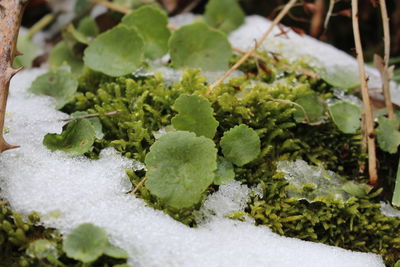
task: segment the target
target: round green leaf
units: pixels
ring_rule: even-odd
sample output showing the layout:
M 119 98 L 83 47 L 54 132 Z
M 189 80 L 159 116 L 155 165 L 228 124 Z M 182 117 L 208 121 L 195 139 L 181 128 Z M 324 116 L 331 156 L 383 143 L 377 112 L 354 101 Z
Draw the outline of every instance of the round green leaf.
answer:
M 146 186 L 150 192 L 158 197 L 170 206 L 178 209 L 192 206 L 200 201 L 202 194 L 214 180 L 214 172 L 217 168 L 216 159 L 217 150 L 212 140 L 204 137 L 196 137 L 194 133 L 178 131 L 176 132 L 170 132 L 164 135 L 151 146 L 150 151 L 146 156 L 145 163 L 148 170 L 146 176 L 147 177 Z
M 232 128 L 228 131 L 226 131 L 221 139 L 220 146 L 221 144 L 222 151 L 226 159 L 238 166 L 242 166 L 250 162 L 256 158 L 260 153 L 260 141 L 259 137 L 255 131 L 246 125 L 242 124 Z
M 71 70 L 71 71 L 74 75 L 79 76 L 81 73 L 83 67 L 83 63 L 82 59 L 76 56 L 69 47 L 66 42 L 62 41 L 61 41 L 53 48 L 50 54 L 48 63 L 49 61 L 50 68 L 51 70 L 55 70 L 61 66 L 66 65 L 70 66 Z
M 77 30 L 85 36 L 88 37 L 96 37 L 99 33 L 99 29 L 98 27 L 95 19 L 89 16 L 83 18 L 79 23 Z
M 206 23 L 212 27 L 223 31 L 228 33 L 234 30 L 244 23 L 245 15 L 239 4 L 237 0 L 211 0 L 207 3 L 204 16 Z
M 346 101 L 340 101 L 328 107 L 329 112 L 333 121 L 340 131 L 347 134 L 355 134 L 360 127 L 361 115 L 361 108 L 356 105 Z
M 390 119 L 383 117 L 379 119 L 379 125 L 377 129 L 376 128 L 377 140 L 380 148 L 384 151 L 388 152 L 392 154 L 396 153 L 400 144 L 400 140 L 399 123 L 396 119 Z
M 144 44 L 143 39 L 135 29 L 121 25 L 101 34 L 93 41 L 90 44 L 84 51 L 84 61 L 87 66 L 93 70 L 101 72 L 110 76 L 119 76 L 126 75 L 135 71 L 140 64 L 143 56 Z
M 169 40 L 170 55 L 174 66 L 180 68 L 186 67 L 193 68 L 199 68 L 212 71 L 220 70 L 224 70 L 228 68 L 228 64 L 232 53 L 230 44 L 226 36 L 222 32 L 212 29 L 204 23 L 198 23 L 184 26 L 174 32 Z
M 302 107 L 302 108 L 295 106 L 296 110 L 294 113 L 294 119 L 298 122 L 313 123 L 321 121 L 324 109 L 318 98 L 317 94 L 313 93 L 309 93 L 309 94 L 303 96 L 296 99 L 295 102 L 296 103 Z
M 95 130 L 97 139 L 102 139 L 104 136 L 104 134 L 102 130 L 102 125 L 100 120 L 98 117 L 95 117 L 91 118 L 85 118 L 85 120 L 87 120 L 91 123 Z M 73 118 L 78 118 L 80 117 L 89 115 L 89 113 L 84 111 L 78 111 L 71 114 L 72 119 Z
M 227 183 L 233 180 L 235 176 L 234 168 L 231 162 L 227 161 L 224 157 L 218 157 L 217 164 L 218 165 L 215 176 L 214 184 L 218 185 L 222 185 Z
M 129 27 L 135 27 L 144 39 L 145 45 L 145 57 L 152 59 L 156 59 L 161 57 L 167 53 L 168 49 L 168 41 L 171 34 L 168 28 L 168 18 L 164 11 L 158 8 L 151 6 L 144 6 L 126 15 L 122 20 L 122 24 L 123 24 Z
M 69 233 L 63 241 L 63 250 L 66 252 L 67 256 L 76 260 L 79 260 L 85 263 L 92 262 L 94 261 L 102 255 L 108 243 L 107 235 L 105 231 L 101 228 L 89 223 L 85 223 L 80 225 Z
M 194 95 L 181 95 L 175 102 L 173 107 L 178 113 L 172 120 L 172 124 L 175 129 L 178 130 L 194 132 L 198 136 L 204 136 L 212 139 L 214 137 L 217 128 L 219 124 L 213 115 L 214 110 L 212 109 L 211 104 L 207 99 L 202 96 Z
M 355 68 L 344 67 L 341 65 L 333 65 L 328 68 L 330 69 L 318 68 L 316 70 L 317 74 L 326 82 L 331 85 L 335 87 L 346 89 L 351 89 L 360 86 L 360 81 L 359 77 L 358 72 L 353 69 Z
M 67 153 L 71 156 L 76 156 L 81 155 L 89 151 L 93 144 L 96 136 L 96 132 L 92 124 L 88 120 L 84 119 L 78 119 L 70 122 L 65 126 L 61 134 L 47 134 L 43 140 L 43 144 L 52 151 L 59 150 L 63 151 Z
M 62 69 L 51 71 L 36 78 L 32 84 L 29 90 L 31 92 L 38 95 L 46 95 L 54 97 L 56 101 L 56 108 L 60 109 L 66 104 L 72 100 L 77 90 L 78 86 L 78 82 L 70 72 L 66 70 Z

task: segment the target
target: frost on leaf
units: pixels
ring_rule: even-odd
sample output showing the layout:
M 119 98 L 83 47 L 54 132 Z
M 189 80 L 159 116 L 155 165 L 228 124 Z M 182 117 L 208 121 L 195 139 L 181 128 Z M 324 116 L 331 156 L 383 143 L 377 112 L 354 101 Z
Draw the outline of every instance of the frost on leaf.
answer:
M 217 30 L 212 29 L 206 24 L 200 22 L 181 27 L 173 33 L 169 41 L 169 50 L 173 65 L 178 68 L 182 68 L 186 67 L 191 68 L 200 68 L 204 70 L 215 71 L 227 69 L 230 58 L 232 54 L 232 50 L 229 42 L 225 34 Z
M 38 77 L 32 84 L 29 90 L 31 92 L 38 95 L 46 95 L 54 97 L 56 101 L 56 108 L 60 109 L 66 104 L 72 100 L 76 91 L 78 87 L 78 81 L 74 77 L 69 71 L 62 69 L 58 69 L 60 70 L 51 71 Z
M 217 150 L 212 140 L 204 137 L 197 137 L 192 133 L 181 131 L 171 132 L 164 135 L 151 146 L 150 151 L 146 156 L 145 161 L 147 172 L 146 176 L 147 180 L 145 185 L 149 189 L 151 193 L 157 196 L 169 206 L 180 209 L 181 208 L 189 207 L 199 202 L 203 193 L 213 181 L 215 176 L 214 172 L 217 167 L 216 160 Z
M 384 118 L 386 117 L 381 117 L 379 120 L 379 125 L 377 129 L 376 130 L 377 138 L 379 146 L 382 150 L 388 152 L 392 154 L 396 153 L 400 144 L 399 122 L 396 118 L 392 119 Z
M 168 41 L 171 34 L 168 28 L 168 18 L 164 11 L 158 8 L 151 6 L 144 6 L 126 15 L 122 20 L 122 24 L 130 27 L 134 27 L 140 33 L 144 40 L 145 44 L 145 57 L 152 59 L 156 59 L 161 57 L 167 53 L 168 49 Z
M 88 67 L 92 69 L 114 77 L 126 75 L 135 71 L 141 63 L 144 50 L 144 41 L 136 29 L 127 27 L 123 25 L 120 25 L 99 35 L 84 51 L 84 62 Z
M 178 113 L 172 120 L 172 124 L 175 129 L 178 130 L 194 132 L 198 136 L 204 136 L 208 138 L 213 138 L 216 132 L 216 130 L 219 124 L 213 115 L 214 110 L 212 109 L 211 104 L 207 99 L 201 96 L 193 95 L 181 95 L 175 102 L 173 107 Z
M 259 137 L 255 131 L 247 126 L 243 124 L 236 126 L 224 133 L 220 143 L 221 145 L 222 151 L 226 159 L 238 166 L 242 166 L 248 163 L 257 158 L 260 153 L 260 141 Z
M 361 108 L 356 105 L 346 101 L 340 101 L 328 107 L 329 112 L 331 117 L 333 121 L 341 132 L 348 134 L 355 134 L 360 127 L 361 123 Z
M 81 155 L 89 151 L 93 144 L 96 136 L 96 131 L 94 127 L 90 121 L 86 119 L 78 119 L 70 122 L 65 126 L 61 134 L 48 134 L 44 137 L 43 144 L 52 151 L 59 150 L 63 151 L 67 153 L 71 156 L 76 156 Z
M 243 23 L 245 19 L 245 15 L 239 4 L 237 0 L 210 0 L 206 6 L 206 8 L 204 16 L 206 23 L 213 27 L 222 31 L 228 33 L 234 30 L 239 27 Z

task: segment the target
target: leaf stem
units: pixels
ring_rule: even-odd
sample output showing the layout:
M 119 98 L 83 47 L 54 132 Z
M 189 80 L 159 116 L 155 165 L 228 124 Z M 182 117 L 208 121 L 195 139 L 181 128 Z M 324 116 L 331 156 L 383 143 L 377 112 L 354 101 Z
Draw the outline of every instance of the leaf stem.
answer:
M 361 85 L 361 90 L 364 107 L 365 120 L 367 135 L 368 159 L 369 177 L 369 181 L 371 185 L 376 185 L 378 181 L 378 178 L 376 162 L 376 157 L 375 138 L 373 117 L 372 112 L 368 90 L 368 86 L 365 71 L 364 61 L 359 28 L 358 15 L 358 0 L 352 0 L 352 15 L 353 31 L 359 72 Z
M 380 7 L 383 27 L 384 33 L 384 66 L 383 71 L 381 75 L 383 90 L 387 112 L 388 118 L 393 120 L 394 116 L 393 105 L 391 100 L 390 87 L 390 76 L 389 69 L 390 47 L 390 37 L 389 20 L 387 12 L 386 4 L 385 0 L 380 0 Z
M 272 31 L 275 26 L 277 26 L 282 19 L 288 12 L 291 8 L 297 1 L 298 0 L 290 0 L 284 7 L 273 21 L 268 29 L 256 43 L 256 44 L 253 48 L 248 50 L 236 64 L 235 64 L 220 78 L 212 84 L 211 84 L 207 93 L 208 94 L 212 93 L 215 87 L 216 87 L 220 84 L 230 75 L 242 64 L 260 47 L 268 36 Z
M 54 20 L 55 16 L 54 14 L 49 14 L 43 17 L 30 28 L 26 36 L 27 36 L 28 39 L 30 39 L 38 32 L 44 28 L 48 25 Z

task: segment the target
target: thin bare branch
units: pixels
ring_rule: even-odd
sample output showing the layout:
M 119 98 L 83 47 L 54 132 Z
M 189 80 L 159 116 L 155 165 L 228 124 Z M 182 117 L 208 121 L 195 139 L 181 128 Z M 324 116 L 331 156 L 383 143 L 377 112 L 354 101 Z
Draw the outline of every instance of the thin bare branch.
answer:
M 8 0 L 0 2 L 1 15 L 0 22 L 0 96 L 0 152 L 17 147 L 9 144 L 5 141 L 3 136 L 4 128 L 4 124 L 10 80 L 21 69 L 13 69 L 13 60 L 17 53 L 16 45 L 23 12 L 26 5 L 29 1 L 25 0 Z
M 275 26 L 277 26 L 282 19 L 288 12 L 291 8 L 297 1 L 298 0 L 290 0 L 284 7 L 273 21 L 268 29 L 256 43 L 256 44 L 253 48 L 248 50 L 246 54 L 244 54 L 242 58 L 235 64 L 220 78 L 212 84 L 211 84 L 207 93 L 210 94 L 214 89 L 216 87 L 220 84 L 230 75 L 242 64 L 260 47 L 268 36 L 272 31 Z
M 377 184 L 378 180 L 377 168 L 376 163 L 376 155 L 375 138 L 373 116 L 370 101 L 368 90 L 368 86 L 365 71 L 364 61 L 360 35 L 359 29 L 358 14 L 358 0 L 352 0 L 352 13 L 353 31 L 356 50 L 356 57 L 357 57 L 359 73 L 361 85 L 361 90 L 364 107 L 365 120 L 367 135 L 368 160 L 369 176 L 369 180 L 370 184 L 375 185 Z
M 132 192 L 133 196 L 146 181 L 147 179 L 145 176 L 136 186 L 132 191 L 131 194 Z
M 91 3 L 101 5 L 106 7 L 109 9 L 120 13 L 127 14 L 131 13 L 132 11 L 131 9 L 123 7 L 119 5 L 117 5 L 112 2 L 111 2 L 104 0 L 89 0 Z
M 386 4 L 385 0 L 380 0 L 380 7 L 383 27 L 384 33 L 384 65 L 383 72 L 381 72 L 382 85 L 385 99 L 385 103 L 387 111 L 388 118 L 390 119 L 394 118 L 393 103 L 392 105 L 390 90 L 390 82 L 391 76 L 389 72 L 390 45 L 390 35 L 389 20 L 387 12 Z
M 114 115 L 119 114 L 122 112 L 120 111 L 111 111 L 113 112 L 102 113 L 90 114 L 76 117 L 63 119 L 60 119 L 60 121 L 70 121 L 80 119 L 85 119 L 98 117 L 103 116 L 110 116 Z

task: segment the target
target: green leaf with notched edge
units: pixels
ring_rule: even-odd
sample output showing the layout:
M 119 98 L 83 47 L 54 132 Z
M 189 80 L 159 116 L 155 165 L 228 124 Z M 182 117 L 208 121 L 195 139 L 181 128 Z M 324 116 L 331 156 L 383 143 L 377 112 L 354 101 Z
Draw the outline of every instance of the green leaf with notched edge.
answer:
M 322 120 L 323 112 L 324 111 L 323 107 L 318 98 L 317 94 L 313 93 L 309 93 L 309 94 L 303 96 L 296 99 L 295 102 L 296 103 L 302 107 L 302 108 L 295 106 L 296 111 L 294 113 L 294 119 L 298 122 L 312 123 L 319 122 Z
M 331 85 L 335 87 L 346 89 L 351 89 L 360 86 L 360 81 L 358 73 L 353 67 L 346 67 L 342 65 L 333 65 L 328 68 L 330 69 L 317 68 L 316 71 L 319 76 L 326 82 Z
M 71 156 L 76 156 L 81 155 L 89 151 L 93 144 L 96 136 L 96 132 L 92 124 L 88 120 L 84 119 L 78 119 L 72 121 L 65 125 L 61 134 L 46 134 L 43 140 L 43 144 L 52 151 L 59 150 L 63 151 L 67 153 Z
M 245 15 L 239 4 L 237 0 L 210 0 L 206 6 L 204 17 L 206 23 L 212 27 L 228 33 L 234 30 L 244 23 Z
M 214 110 L 212 109 L 211 104 L 207 99 L 201 96 L 195 95 L 181 95 L 175 102 L 173 107 L 178 113 L 172 120 L 172 124 L 175 129 L 178 130 L 194 132 L 198 136 L 204 136 L 212 139 L 214 137 L 217 128 L 219 124 L 217 120 L 215 119 L 213 114 Z
M 260 153 L 260 141 L 259 137 L 255 131 L 246 125 L 242 124 L 232 128 L 228 131 L 226 131 L 221 139 L 220 144 L 224 155 L 226 159 L 238 166 L 242 166 L 248 163 L 257 158 Z
M 57 69 L 59 70 L 50 71 L 36 78 L 33 82 L 29 90 L 31 92 L 38 95 L 46 95 L 54 97 L 56 101 L 56 108 L 61 109 L 62 107 L 73 99 L 78 87 L 78 82 L 75 78 L 69 71 L 62 69 Z
M 141 63 L 144 49 L 144 43 L 142 38 L 134 28 L 129 28 L 123 25 L 120 25 L 101 34 L 93 41 L 89 45 L 84 52 L 84 61 L 87 66 L 92 69 L 114 77 L 126 75 L 135 71 Z
M 55 70 L 61 66 L 66 65 L 68 65 L 71 69 L 72 74 L 76 75 L 74 76 L 78 76 L 81 74 L 83 66 L 83 62 L 81 58 L 72 52 L 71 48 L 63 41 L 61 41 L 53 48 L 50 54 L 49 59 L 50 70 Z
M 97 139 L 102 139 L 104 136 L 102 129 L 102 125 L 100 120 L 98 117 L 94 117 L 92 118 L 85 118 L 85 120 L 87 120 L 91 123 L 95 130 Z M 73 118 L 78 118 L 80 117 L 89 115 L 89 113 L 84 111 L 78 111 L 71 114 L 72 119 Z
M 152 59 L 156 59 L 161 57 L 167 53 L 168 49 L 168 41 L 171 34 L 168 28 L 168 18 L 165 12 L 160 9 L 156 7 L 150 6 L 144 6 L 126 15 L 122 20 L 122 24 L 131 27 L 135 27 L 140 34 L 143 38 L 145 43 L 145 57 Z
M 69 233 L 63 241 L 63 249 L 66 253 L 68 257 L 87 263 L 92 262 L 99 258 L 104 252 L 108 243 L 107 233 L 101 228 L 89 223 L 85 223 L 80 225 Z
M 383 117 L 382 116 L 379 120 L 379 125 L 376 130 L 378 144 L 381 149 L 392 154 L 396 153 L 398 150 L 398 146 L 400 145 L 400 141 L 399 122 L 397 119 L 390 119 Z
M 212 29 L 204 23 L 199 22 L 181 27 L 173 33 L 169 41 L 169 50 L 173 65 L 178 68 L 182 68 L 186 67 L 191 68 L 200 68 L 204 70 L 214 71 L 227 69 L 230 58 L 232 54 L 232 50 L 229 42 L 225 34 L 217 30 Z
M 234 179 L 235 175 L 234 168 L 231 162 L 227 161 L 224 157 L 219 156 L 217 162 L 217 169 L 215 173 L 215 177 L 214 184 L 218 185 L 222 185 L 228 183 Z
M 332 120 L 341 132 L 348 134 L 355 134 L 360 127 L 361 123 L 361 116 L 362 112 L 359 106 L 346 101 L 339 101 L 334 104 L 329 106 L 328 109 Z
M 191 206 L 199 202 L 203 193 L 214 180 L 214 172 L 217 167 L 216 158 L 217 154 L 217 150 L 213 141 L 204 137 L 196 137 L 194 133 L 179 131 L 166 133 L 150 147 L 150 152 L 146 155 L 145 162 L 148 171 L 146 175 L 147 179 L 146 186 L 152 194 L 158 197 L 169 206 L 179 209 Z

